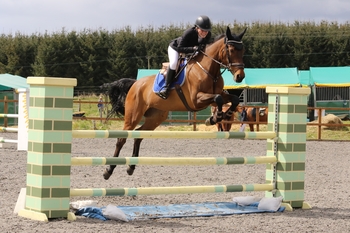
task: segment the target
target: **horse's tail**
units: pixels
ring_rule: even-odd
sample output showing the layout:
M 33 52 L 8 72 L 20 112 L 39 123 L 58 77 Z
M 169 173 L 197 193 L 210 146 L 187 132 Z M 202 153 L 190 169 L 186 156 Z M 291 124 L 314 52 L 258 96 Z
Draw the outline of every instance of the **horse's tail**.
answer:
M 135 79 L 127 78 L 123 78 L 106 85 L 105 83 L 104 88 L 108 89 L 107 90 L 107 91 L 112 107 L 110 111 L 109 111 L 107 115 L 107 119 L 108 119 L 116 115 L 117 116 L 124 116 L 125 110 L 125 100 L 128 92 L 131 87 L 136 81 Z

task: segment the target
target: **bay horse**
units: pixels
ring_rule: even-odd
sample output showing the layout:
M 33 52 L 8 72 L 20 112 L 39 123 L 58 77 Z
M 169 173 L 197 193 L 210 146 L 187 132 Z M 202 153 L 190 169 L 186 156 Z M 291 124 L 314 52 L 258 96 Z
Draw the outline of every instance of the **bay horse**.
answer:
M 263 123 L 267 123 L 268 119 L 268 108 L 266 107 L 259 108 L 251 107 L 246 107 L 238 106 L 237 109 L 237 111 L 241 113 L 241 116 L 243 116 L 243 119 L 241 119 L 242 123 L 244 123 L 244 121 L 251 122 L 256 122 L 258 121 Z M 248 123 L 249 127 L 251 132 L 254 132 L 254 123 Z M 245 114 L 243 114 L 243 111 L 245 111 Z
M 242 123 L 243 125 L 244 121 L 251 122 L 257 122 L 258 119 L 260 124 L 260 122 L 265 123 L 267 123 L 268 110 L 267 106 L 266 108 L 257 108 L 259 109 L 252 107 L 245 107 L 237 106 L 236 111 L 242 115 L 244 109 L 246 116 L 245 114 L 245 119 L 242 119 Z M 232 126 L 232 123 L 224 122 L 218 122 L 216 124 L 218 131 L 230 131 Z M 215 114 L 217 110 L 217 107 L 213 106 L 212 105 L 211 110 L 212 114 Z M 254 133 L 254 125 L 253 123 L 249 123 L 250 131 Z M 229 107 L 229 105 L 223 105 L 223 112 L 225 112 Z M 226 121 L 234 121 L 234 114 L 232 114 L 231 118 Z M 257 112 L 258 110 L 258 114 L 256 114 Z
M 224 82 L 220 68 L 222 67 L 230 71 L 233 76 L 234 81 L 240 83 L 245 78 L 243 58 L 244 50 L 242 39 L 246 31 L 246 29 L 238 35 L 232 33 L 228 26 L 226 32 L 216 39 L 203 50 L 193 54 L 187 62 L 186 69 L 186 79 L 181 87 L 177 86 L 178 91 L 171 90 L 166 101 L 153 92 L 153 86 L 156 75 L 147 76 L 137 80 L 126 78 L 120 79 L 110 84 L 108 93 L 112 107 L 107 117 L 108 118 L 114 115 L 124 115 L 124 123 L 123 130 L 134 130 L 143 118 L 143 124 L 135 130 L 153 130 L 166 120 L 169 111 L 199 111 L 204 109 L 211 105 L 216 105 L 218 108 L 218 112 L 206 120 L 206 125 L 213 125 L 223 120 L 223 115 L 228 120 L 239 103 L 239 96 L 232 95 L 223 91 Z M 122 148 L 126 142 L 126 138 L 117 138 L 115 151 L 113 156 L 118 157 Z M 134 139 L 134 143 L 132 157 L 138 157 L 142 138 Z M 117 165 L 110 165 L 103 173 L 104 179 L 109 179 Z M 127 174 L 132 175 L 135 169 L 135 165 L 129 165 L 127 169 Z M 223 104 L 230 102 L 231 106 L 224 114 L 222 111 Z

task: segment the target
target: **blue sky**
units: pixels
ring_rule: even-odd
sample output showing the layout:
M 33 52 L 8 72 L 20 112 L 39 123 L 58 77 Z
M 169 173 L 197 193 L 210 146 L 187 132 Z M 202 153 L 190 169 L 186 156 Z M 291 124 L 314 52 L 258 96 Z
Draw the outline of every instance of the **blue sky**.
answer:
M 18 32 L 24 34 L 60 32 L 63 28 L 67 31 L 81 31 L 85 29 L 96 30 L 100 29 L 111 30 L 117 30 L 129 26 L 134 30 L 147 26 L 158 27 L 164 25 L 177 25 L 193 23 L 198 15 L 208 15 L 214 23 L 249 23 L 257 21 L 264 22 L 275 22 L 292 23 L 296 21 L 310 21 L 318 23 L 323 20 L 341 23 L 350 22 L 350 0 L 294 0 L 290 1 L 284 0 L 205 0 L 178 0 L 174 1 L 156 0 L 68 0 L 0 0 L 0 34 L 14 34 Z

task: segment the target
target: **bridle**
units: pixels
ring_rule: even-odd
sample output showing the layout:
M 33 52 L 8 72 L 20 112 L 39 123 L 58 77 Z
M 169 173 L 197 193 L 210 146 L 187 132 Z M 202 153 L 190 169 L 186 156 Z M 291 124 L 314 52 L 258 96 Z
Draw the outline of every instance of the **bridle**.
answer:
M 228 46 L 231 45 L 238 49 L 239 50 L 243 49 L 243 42 L 241 41 L 231 40 L 227 40 L 227 37 L 225 37 L 225 49 L 227 60 L 227 64 L 225 64 L 208 55 L 208 54 L 201 50 L 199 52 L 203 53 L 203 55 L 209 58 L 213 61 L 218 64 L 222 67 L 224 67 L 224 70 L 219 74 L 221 75 L 227 70 L 229 70 L 233 75 L 234 73 L 232 68 L 244 68 L 244 63 L 232 63 L 230 59 L 230 52 Z M 201 69 L 216 82 L 218 79 L 218 77 L 215 77 L 208 72 L 197 60 L 196 62 Z M 240 48 L 240 49 L 237 48 L 241 47 Z

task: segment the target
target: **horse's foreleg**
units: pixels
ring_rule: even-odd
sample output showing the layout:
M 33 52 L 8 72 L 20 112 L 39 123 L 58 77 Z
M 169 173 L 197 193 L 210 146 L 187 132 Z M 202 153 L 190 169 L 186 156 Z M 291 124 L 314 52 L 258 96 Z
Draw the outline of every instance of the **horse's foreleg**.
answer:
M 222 121 L 223 116 L 222 107 L 224 103 L 224 101 L 221 95 L 220 96 L 219 94 L 214 97 L 214 102 L 215 102 L 217 106 L 217 110 L 215 114 L 213 114 L 210 118 L 206 119 L 205 124 L 205 125 L 210 126 L 208 125 L 213 125 L 217 123 Z
M 234 95 L 230 95 L 231 97 L 230 102 L 231 100 L 231 105 L 227 112 L 226 113 L 227 118 L 231 118 L 234 111 L 236 111 L 237 107 L 238 106 L 240 102 L 239 101 L 239 97 Z
M 139 155 L 139 153 L 140 145 L 143 139 L 135 139 L 134 142 L 133 152 L 132 157 L 138 157 Z M 129 165 L 129 168 L 128 166 L 127 171 L 128 175 L 132 175 L 136 167 L 136 165 Z
M 119 157 L 119 154 L 126 141 L 126 138 L 121 138 L 117 139 L 117 140 L 115 152 L 113 156 L 114 157 Z M 112 174 L 116 166 L 117 165 L 110 165 L 108 169 L 106 167 L 106 171 L 105 169 L 103 176 L 105 180 L 108 180 Z

